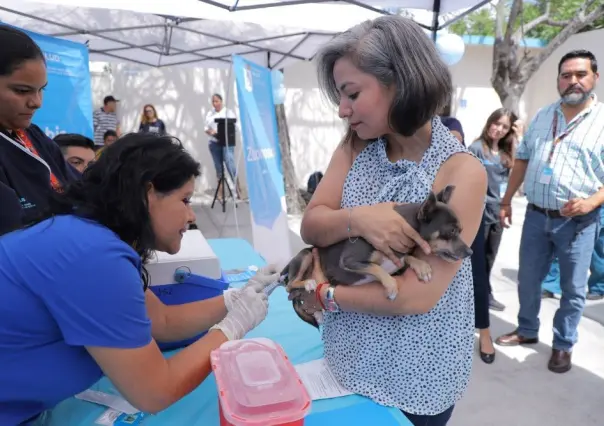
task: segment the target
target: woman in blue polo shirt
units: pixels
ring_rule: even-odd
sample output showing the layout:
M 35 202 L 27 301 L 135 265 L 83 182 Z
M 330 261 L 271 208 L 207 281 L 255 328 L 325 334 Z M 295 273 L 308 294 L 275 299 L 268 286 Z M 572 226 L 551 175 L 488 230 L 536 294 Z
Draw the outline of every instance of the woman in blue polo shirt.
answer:
M 130 134 L 106 149 L 100 159 L 84 172 L 83 177 L 53 197 L 47 219 L 0 237 L 0 391 L 0 425 L 26 424 L 44 411 L 93 385 L 104 373 L 128 401 L 140 410 L 153 413 L 164 409 L 197 387 L 211 371 L 210 352 L 226 341 L 241 338 L 264 319 L 269 306 L 263 287 L 279 278 L 274 268 L 263 269 L 241 289 L 226 291 L 224 296 L 177 306 L 166 306 L 150 291 L 146 291 L 147 281 L 144 264 L 154 250 L 175 254 L 179 251 L 183 234 L 195 218 L 190 201 L 200 166 L 175 139 L 149 134 Z M 180 341 L 209 330 L 207 334 L 169 359 L 163 358 L 156 341 Z
M 4 210 L 0 216 L 0 234 L 29 222 L 45 209 L 49 194 L 54 191 L 59 191 L 71 181 L 78 178 L 78 172 L 66 163 L 57 145 L 37 126 L 31 123 L 35 113 L 42 105 L 42 95 L 47 83 L 46 65 L 42 51 L 28 35 L 18 29 L 0 24 L 0 185 L 7 187 L 0 190 L 0 204 Z

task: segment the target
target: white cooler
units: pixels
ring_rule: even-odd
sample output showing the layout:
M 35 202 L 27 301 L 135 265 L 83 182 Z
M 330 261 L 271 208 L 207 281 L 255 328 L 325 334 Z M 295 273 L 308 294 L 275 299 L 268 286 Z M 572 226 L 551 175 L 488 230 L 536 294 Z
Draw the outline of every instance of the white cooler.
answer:
M 183 236 L 180 252 L 174 255 L 163 252 L 156 251 L 146 266 L 150 279 L 150 286 L 170 284 L 176 283 L 175 276 L 176 269 L 187 270 L 190 274 L 200 275 L 215 279 L 222 279 L 222 273 L 219 260 L 214 253 L 207 241 L 199 230 L 188 230 Z

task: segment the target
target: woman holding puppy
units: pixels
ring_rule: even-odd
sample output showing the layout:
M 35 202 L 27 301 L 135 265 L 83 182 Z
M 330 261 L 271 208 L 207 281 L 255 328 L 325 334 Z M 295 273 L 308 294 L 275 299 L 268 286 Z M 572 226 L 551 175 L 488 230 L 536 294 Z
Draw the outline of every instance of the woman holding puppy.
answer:
M 414 425 L 445 425 L 468 384 L 471 369 L 474 326 L 473 292 L 470 260 L 449 263 L 429 253 L 430 249 L 406 221 L 393 211 L 393 203 L 422 202 L 432 190 L 438 194 L 446 185 L 455 185 L 449 204 L 461 222 L 463 240 L 470 245 L 480 226 L 486 188 L 486 176 L 482 164 L 466 150 L 442 124 L 437 114 L 448 101 L 452 88 L 450 74 L 430 39 L 415 22 L 399 16 L 386 16 L 360 24 L 341 34 L 326 45 L 318 55 L 318 76 L 323 90 L 339 108 L 339 114 L 350 126 L 349 134 L 335 151 L 323 178 L 305 212 L 301 229 L 303 239 L 310 244 L 324 247 L 346 239 L 363 238 L 398 263 L 393 251 L 407 252 L 417 245 L 416 255 L 430 264 L 433 272 L 431 282 L 421 282 L 411 269 L 398 277 L 399 293 L 395 300 L 387 300 L 379 283 L 356 286 L 321 286 L 319 297 L 326 308 L 323 334 L 325 358 L 342 385 L 351 391 L 368 397 L 379 403 L 401 409 Z M 304 302 L 308 309 L 322 309 L 311 293 Z M 325 279 L 317 268 L 314 280 L 322 283 Z

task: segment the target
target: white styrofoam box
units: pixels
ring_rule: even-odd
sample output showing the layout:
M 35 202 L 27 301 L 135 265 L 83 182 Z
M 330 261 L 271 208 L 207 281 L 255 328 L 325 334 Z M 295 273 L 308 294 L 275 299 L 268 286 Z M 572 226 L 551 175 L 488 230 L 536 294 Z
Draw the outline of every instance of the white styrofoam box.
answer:
M 177 269 L 181 267 L 185 267 L 189 269 L 192 274 L 201 275 L 216 279 L 221 278 L 221 269 L 219 260 L 202 234 L 199 230 L 189 230 L 184 233 L 180 250 L 176 255 L 171 255 L 164 252 L 156 251 L 150 259 L 146 267 L 150 277 L 150 285 L 163 285 L 177 283 L 174 279 L 174 274 Z

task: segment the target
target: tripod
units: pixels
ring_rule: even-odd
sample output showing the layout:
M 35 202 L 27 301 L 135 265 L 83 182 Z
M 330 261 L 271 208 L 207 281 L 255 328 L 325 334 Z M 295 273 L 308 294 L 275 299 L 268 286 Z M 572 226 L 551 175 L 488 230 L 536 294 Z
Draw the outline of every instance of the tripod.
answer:
M 235 198 L 226 178 L 225 169 L 224 148 L 221 148 L 221 177 L 219 178 L 217 186 L 211 206 L 212 210 L 217 200 L 219 191 L 221 190 L 222 194 L 221 200 L 219 202 L 222 206 L 222 212 L 225 213 L 226 211 L 226 198 L 225 187 L 227 188 L 230 195 L 234 202 L 236 201 Z M 231 176 L 234 180 L 236 179 Z
M 216 134 L 217 142 L 221 148 L 220 153 L 221 174 L 211 207 L 213 208 L 219 192 L 222 188 L 222 199 L 221 201 L 223 213 L 226 211 L 225 204 L 226 206 L 225 187 L 226 186 L 231 197 L 236 204 L 235 198 L 226 178 L 225 169 L 225 155 L 228 155 L 227 150 L 235 145 L 235 122 L 238 121 L 234 118 L 223 118 L 215 118 L 214 120 L 217 125 L 217 132 Z M 236 176 L 231 175 L 231 177 L 236 187 L 238 185 Z M 231 171 L 231 170 L 227 167 L 230 175 Z M 234 174 L 237 174 L 236 169 Z

